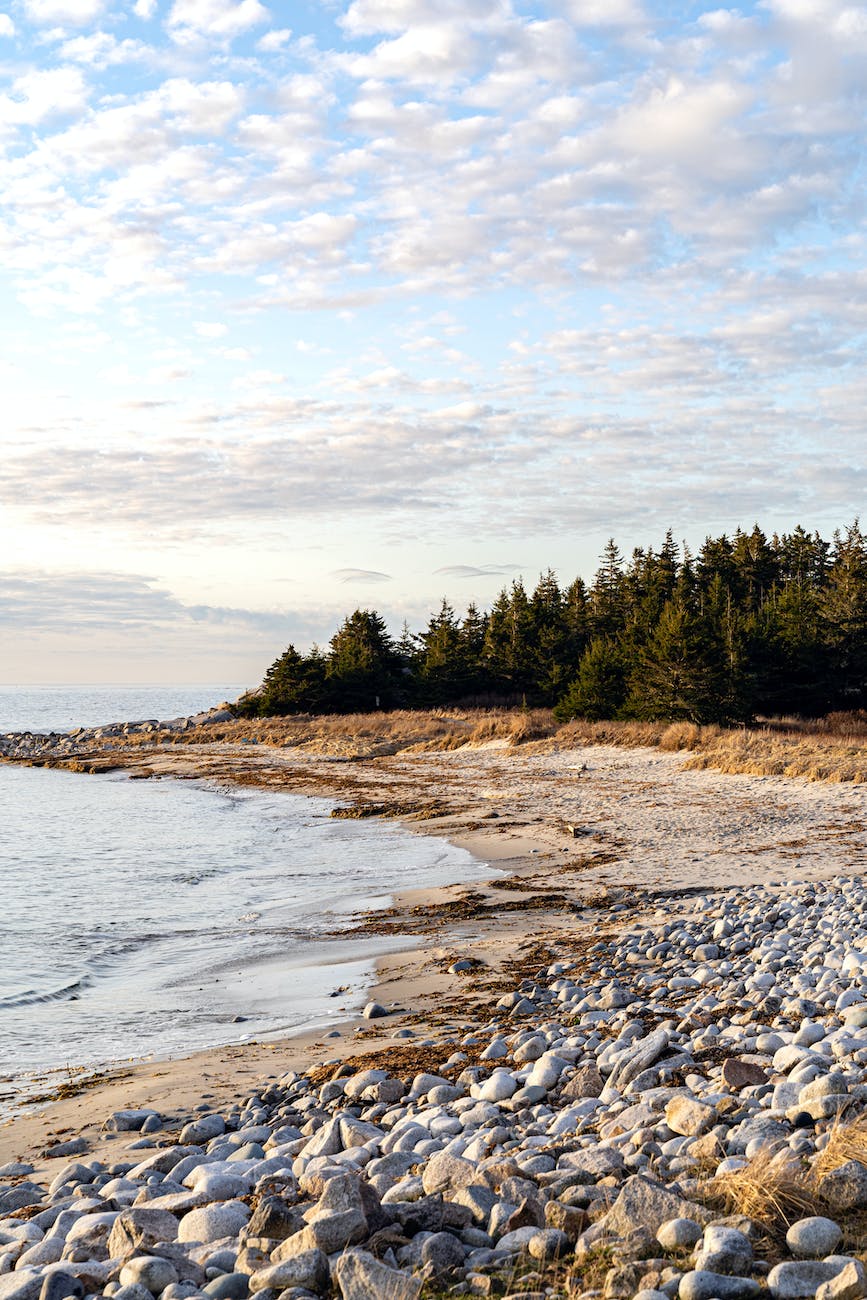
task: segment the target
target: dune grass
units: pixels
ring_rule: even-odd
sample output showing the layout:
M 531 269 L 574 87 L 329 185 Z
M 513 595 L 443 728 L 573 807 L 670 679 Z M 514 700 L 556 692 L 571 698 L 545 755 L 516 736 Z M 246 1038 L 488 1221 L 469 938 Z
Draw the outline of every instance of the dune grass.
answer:
M 148 747 L 155 742 L 173 744 L 256 743 L 337 758 L 359 759 L 449 750 L 495 744 L 506 748 L 529 747 L 530 752 L 550 752 L 587 746 L 647 747 L 684 754 L 684 770 L 712 769 L 728 774 L 792 777 L 808 780 L 859 784 L 867 781 L 867 713 L 860 711 L 813 720 L 790 718 L 763 719 L 748 727 L 726 728 L 683 721 L 593 721 L 578 719 L 559 725 L 550 709 L 506 708 L 500 709 L 438 708 L 341 715 L 300 715 L 235 721 L 200 727 L 187 732 L 125 738 L 124 747 Z

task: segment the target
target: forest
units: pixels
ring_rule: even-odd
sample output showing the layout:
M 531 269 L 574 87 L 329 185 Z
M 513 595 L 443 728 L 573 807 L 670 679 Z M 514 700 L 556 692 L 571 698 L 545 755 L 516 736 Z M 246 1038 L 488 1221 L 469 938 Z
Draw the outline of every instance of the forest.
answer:
M 529 591 L 520 579 L 503 589 L 487 612 L 471 604 L 460 617 L 445 599 L 422 630 L 393 637 L 376 610 L 357 609 L 345 618 L 325 650 L 315 646 L 305 655 L 290 645 L 268 669 L 261 687 L 236 705 L 241 716 L 366 712 L 378 709 L 516 705 L 552 706 L 558 719 L 665 719 L 724 724 L 746 723 L 756 717 L 794 714 L 806 717 L 867 707 L 867 541 L 857 521 L 827 540 L 798 526 L 791 533 L 767 537 L 759 527 L 707 539 L 696 555 L 675 541 L 670 530 L 657 550 L 636 548 L 626 560 L 612 538 L 589 585 L 579 576 L 564 587 L 549 569 Z

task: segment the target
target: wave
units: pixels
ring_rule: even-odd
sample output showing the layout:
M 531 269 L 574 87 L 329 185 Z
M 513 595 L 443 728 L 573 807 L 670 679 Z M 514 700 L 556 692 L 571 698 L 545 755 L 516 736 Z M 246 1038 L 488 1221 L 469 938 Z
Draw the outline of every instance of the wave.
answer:
M 54 1002 L 74 1000 L 82 989 L 88 988 L 91 982 L 89 977 L 83 976 L 73 981 L 56 989 L 39 991 L 32 989 L 0 998 L 0 1010 Z

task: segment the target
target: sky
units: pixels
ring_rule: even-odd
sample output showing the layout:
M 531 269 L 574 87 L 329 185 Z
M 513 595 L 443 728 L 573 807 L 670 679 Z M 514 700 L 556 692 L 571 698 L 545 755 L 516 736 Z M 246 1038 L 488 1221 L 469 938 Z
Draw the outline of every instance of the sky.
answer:
M 553 567 L 564 582 L 592 576 L 608 536 L 624 549 L 659 544 L 667 528 L 689 543 L 759 521 L 767 532 L 800 524 L 828 535 L 861 511 L 867 474 L 867 411 L 864 140 L 867 99 L 867 7 L 844 0 L 767 0 L 733 9 L 669 0 L 15 0 L 0 0 L 0 674 L 4 682 L 256 682 L 286 644 L 325 643 L 343 616 L 359 605 L 419 629 L 442 598 L 488 605 L 503 585 Z

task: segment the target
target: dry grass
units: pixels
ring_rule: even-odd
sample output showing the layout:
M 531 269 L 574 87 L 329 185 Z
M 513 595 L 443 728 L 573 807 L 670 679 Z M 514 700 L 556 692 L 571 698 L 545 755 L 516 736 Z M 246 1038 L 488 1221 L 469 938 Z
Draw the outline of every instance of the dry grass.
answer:
M 178 743 L 188 744 L 233 743 L 254 740 L 258 743 L 332 756 L 375 757 L 402 752 L 442 751 L 499 740 L 515 745 L 552 736 L 558 728 L 549 709 L 526 710 L 435 709 L 344 715 L 298 715 L 282 718 L 251 719 L 201 727 L 177 737 Z M 172 742 L 171 733 L 159 733 L 159 740 Z
M 818 1180 L 852 1160 L 867 1167 L 867 1115 L 863 1115 L 848 1123 L 838 1119 L 830 1130 L 828 1142 L 815 1161 L 813 1167 L 814 1177 Z
M 158 732 L 90 743 L 63 763 L 94 771 L 93 762 L 108 763 L 116 750 L 150 750 L 157 745 L 260 744 L 338 760 L 374 759 L 404 753 L 440 752 L 500 742 L 508 747 L 526 746 L 530 753 L 589 746 L 647 747 L 686 754 L 686 770 L 714 769 L 726 774 L 793 777 L 814 781 L 867 783 L 867 712 L 839 713 L 814 721 L 792 718 L 765 719 L 751 728 L 725 728 L 688 722 L 590 721 L 577 719 L 558 726 L 550 709 L 484 709 L 456 708 L 342 715 L 311 715 L 245 720 L 203 726 L 184 733 Z
M 859 784 L 867 781 L 867 740 L 846 742 L 831 733 L 779 733 L 763 728 L 759 730 L 718 730 L 715 736 L 702 737 L 699 742 L 700 747 L 684 765 L 687 770 L 715 769 L 727 774 L 738 774 L 800 778 L 808 780 Z
M 717 1177 L 710 1185 L 710 1198 L 721 1200 L 728 1212 L 741 1214 L 776 1232 L 799 1219 L 820 1213 L 821 1209 L 811 1179 L 810 1172 L 792 1160 L 790 1151 L 771 1155 L 763 1152 L 756 1155 L 744 1168 Z

